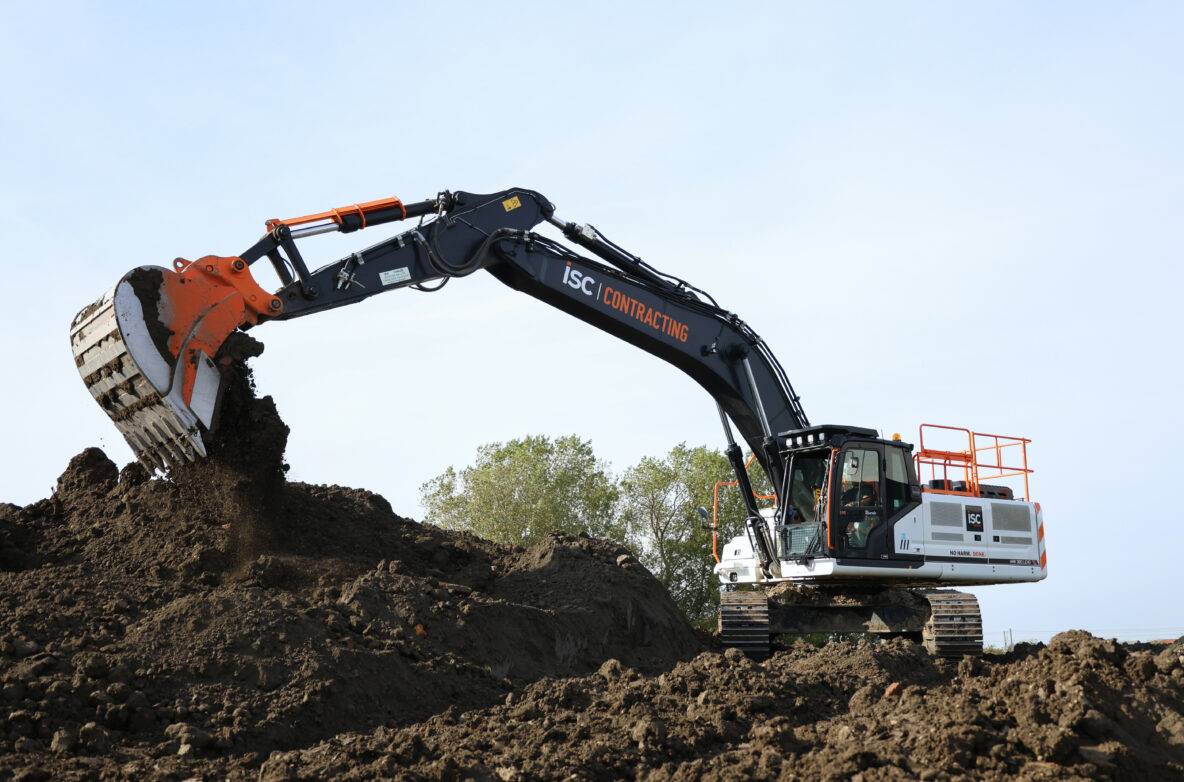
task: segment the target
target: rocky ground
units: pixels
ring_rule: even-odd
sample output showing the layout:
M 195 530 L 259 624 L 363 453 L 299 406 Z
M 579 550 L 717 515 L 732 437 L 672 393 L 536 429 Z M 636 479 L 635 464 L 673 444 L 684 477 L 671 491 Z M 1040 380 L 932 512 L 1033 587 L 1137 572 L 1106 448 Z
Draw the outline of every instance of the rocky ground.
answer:
M 506 547 L 398 517 L 382 497 L 362 490 L 285 482 L 281 460 L 287 430 L 269 399 L 255 400 L 243 375 L 226 400 L 223 433 L 208 462 L 163 480 L 133 465 L 120 471 L 102 452 L 92 448 L 72 458 L 51 497 L 23 508 L 0 504 L 0 779 L 544 779 L 567 778 L 1006 779 L 1180 778 L 1184 771 L 1184 646 L 1123 646 L 1079 632 L 982 660 L 934 661 L 910 641 L 791 646 L 760 664 L 715 649 L 685 623 L 661 585 L 620 546 L 582 537 L 554 537 L 530 549 Z

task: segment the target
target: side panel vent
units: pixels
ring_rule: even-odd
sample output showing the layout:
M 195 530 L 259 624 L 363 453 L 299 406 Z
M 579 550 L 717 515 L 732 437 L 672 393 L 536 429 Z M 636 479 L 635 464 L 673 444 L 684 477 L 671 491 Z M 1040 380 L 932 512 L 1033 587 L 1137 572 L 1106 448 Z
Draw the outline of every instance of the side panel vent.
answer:
M 1030 533 L 1032 529 L 1031 511 L 1028 505 L 1016 505 L 1000 503 L 991 503 L 992 523 L 994 531 L 1009 531 Z
M 931 514 L 931 522 L 934 526 L 953 527 L 961 529 L 963 525 L 962 503 L 944 502 L 934 502 L 930 504 Z

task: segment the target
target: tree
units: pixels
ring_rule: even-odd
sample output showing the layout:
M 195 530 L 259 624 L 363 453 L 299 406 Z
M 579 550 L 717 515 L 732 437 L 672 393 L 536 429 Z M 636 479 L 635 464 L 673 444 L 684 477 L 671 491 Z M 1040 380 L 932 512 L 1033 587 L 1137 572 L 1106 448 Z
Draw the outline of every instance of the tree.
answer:
M 553 531 L 580 532 L 625 543 L 664 585 L 690 620 L 705 625 L 713 622 L 718 599 L 718 581 L 712 569 L 711 532 L 697 512 L 699 506 L 712 510 L 715 483 L 735 480 L 729 463 L 722 453 L 703 446 L 691 448 L 682 443 L 661 458 L 645 457 L 615 484 L 605 464 L 596 458 L 590 443 L 573 435 L 554 440 L 538 435 L 480 447 L 475 462 L 459 471 L 451 467 L 421 487 L 421 496 L 430 521 L 450 529 L 465 530 L 502 543 L 530 545 Z M 719 546 L 742 532 L 746 509 L 736 486 L 719 487 Z M 754 465 L 749 474 L 757 493 L 770 491 L 762 469 Z
M 623 539 L 616 515 L 618 491 L 604 463 L 595 456 L 590 442 L 571 435 L 552 440 L 545 436 L 534 436 L 481 446 L 475 463 L 458 472 L 453 466 L 421 486 L 421 498 L 430 520 L 448 529 L 465 530 L 501 543 L 529 545 L 554 532 L 586 532 L 595 537 Z
M 621 516 L 628 541 L 641 560 L 668 589 L 678 605 L 691 620 L 702 623 L 713 621 L 718 598 L 718 581 L 712 569 L 711 534 L 696 510 L 700 506 L 712 511 L 715 482 L 735 480 L 728 459 L 720 452 L 703 446 L 688 448 L 685 443 L 677 446 L 662 458 L 647 457 L 626 472 L 621 481 Z M 746 514 L 740 492 L 734 487 L 721 487 L 719 495 L 720 544 L 739 532 Z M 750 472 L 759 493 L 766 482 L 758 480 L 759 466 Z

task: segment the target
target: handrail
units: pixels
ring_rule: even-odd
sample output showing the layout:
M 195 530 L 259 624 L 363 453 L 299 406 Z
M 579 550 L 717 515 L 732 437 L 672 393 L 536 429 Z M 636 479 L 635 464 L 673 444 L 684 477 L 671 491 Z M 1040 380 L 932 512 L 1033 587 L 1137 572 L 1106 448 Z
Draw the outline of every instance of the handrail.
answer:
M 1028 465 L 1027 446 L 1032 440 L 1022 437 L 979 432 L 962 427 L 924 423 L 919 426 L 919 448 L 914 458 L 919 480 L 922 466 L 930 466 L 930 476 L 937 481 L 938 467 L 942 473 L 943 488 L 925 487 L 925 491 L 936 493 L 981 497 L 982 479 L 993 480 L 1022 476 L 1024 483 L 1024 500 L 1030 497 L 1029 475 L 1034 471 Z M 964 433 L 967 438 L 967 450 L 928 448 L 925 443 L 925 433 L 927 429 L 932 429 Z M 965 489 L 955 489 L 948 473 L 951 469 L 963 471 L 965 478 Z M 1021 464 L 1009 464 L 1005 462 L 1004 450 L 1010 448 L 1020 448 Z M 994 455 L 993 460 L 984 459 L 983 454 Z M 989 441 L 987 445 L 979 446 L 979 441 Z
M 730 487 L 739 485 L 737 480 L 730 481 L 715 481 L 713 492 L 712 537 L 712 554 L 717 565 L 720 561 L 718 553 L 718 527 L 719 493 L 720 487 Z M 755 499 L 765 501 L 776 501 L 776 495 L 754 494 Z M 751 454 L 744 464 L 746 472 L 756 459 L 755 454 Z

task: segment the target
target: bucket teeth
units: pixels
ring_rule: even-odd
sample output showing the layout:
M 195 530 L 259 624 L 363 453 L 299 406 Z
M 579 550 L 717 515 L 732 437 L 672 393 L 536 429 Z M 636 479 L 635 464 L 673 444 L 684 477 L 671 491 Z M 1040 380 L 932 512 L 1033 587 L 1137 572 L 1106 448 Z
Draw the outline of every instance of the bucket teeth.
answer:
M 201 442 L 196 425 L 186 425 L 172 404 L 153 387 L 130 354 L 117 318 L 114 289 L 76 314 L 71 326 L 71 343 L 76 365 L 91 395 L 113 421 L 133 450 L 138 460 L 151 471 L 163 471 L 195 460 L 205 455 L 194 445 Z

